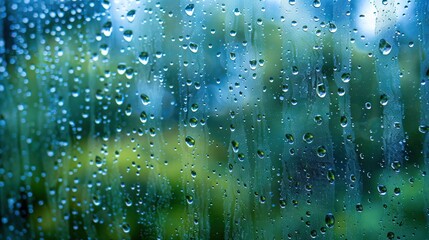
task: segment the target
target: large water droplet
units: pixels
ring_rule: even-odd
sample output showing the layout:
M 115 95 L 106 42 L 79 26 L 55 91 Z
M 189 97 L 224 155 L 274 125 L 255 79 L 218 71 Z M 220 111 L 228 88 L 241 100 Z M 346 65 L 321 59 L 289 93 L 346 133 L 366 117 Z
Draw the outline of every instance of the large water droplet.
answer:
M 131 30 L 125 30 L 123 34 L 123 37 L 125 41 L 130 42 L 131 42 L 131 41 L 133 37 L 133 31 Z
M 135 18 L 136 10 L 130 10 L 129 12 L 128 10 L 127 16 L 126 14 L 127 19 L 129 22 L 133 22 Z
M 333 214 L 332 213 L 328 213 L 325 217 L 325 223 L 328 228 L 332 228 L 334 226 L 335 222 L 335 218 Z
M 112 22 L 109 21 L 105 23 L 102 28 L 102 33 L 107 37 L 109 37 L 111 35 L 113 27 L 112 26 Z
M 392 46 L 384 39 L 381 39 L 379 43 L 379 48 L 380 52 L 384 55 L 388 55 L 391 51 L 392 50 Z
M 148 64 L 149 60 L 149 54 L 146 52 L 142 52 L 140 53 L 138 58 L 141 64 L 146 65 Z
M 196 43 L 190 42 L 189 47 L 190 51 L 194 53 L 197 53 L 198 51 L 198 45 Z
M 147 105 L 150 104 L 150 100 L 149 96 L 145 94 L 141 94 L 140 96 L 141 102 L 142 100 L 143 105 Z
M 195 138 L 190 137 L 192 136 L 187 136 L 185 139 L 185 141 L 188 147 L 194 147 L 195 143 L 196 143 L 194 139 Z
M 185 8 L 185 12 L 188 16 L 192 16 L 194 12 L 194 4 L 188 4 Z

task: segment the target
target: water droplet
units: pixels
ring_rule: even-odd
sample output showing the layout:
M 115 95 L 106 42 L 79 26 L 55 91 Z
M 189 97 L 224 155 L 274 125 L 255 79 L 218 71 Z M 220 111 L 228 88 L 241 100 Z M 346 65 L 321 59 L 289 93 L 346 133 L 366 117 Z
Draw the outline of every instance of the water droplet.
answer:
M 329 169 L 327 173 L 327 178 L 329 182 L 330 183 L 332 183 L 330 184 L 334 183 L 335 179 L 335 175 L 333 170 L 331 169 Z
M 132 108 L 131 104 L 128 104 L 126 108 L 125 109 L 125 115 L 127 116 L 131 116 L 132 112 Z
M 147 122 L 147 115 L 145 111 L 142 111 L 140 115 L 140 120 L 143 124 Z
M 142 52 L 140 53 L 138 58 L 141 64 L 146 65 L 148 64 L 149 60 L 149 54 L 146 52 Z
M 129 224 L 125 223 L 123 224 L 121 225 L 123 226 L 121 226 L 124 233 L 129 233 L 131 229 Z
M 129 22 L 133 22 L 135 18 L 136 10 L 130 10 L 129 12 L 128 10 L 127 16 L 126 14 L 127 19 Z
M 316 115 L 314 118 L 314 120 L 317 125 L 321 125 L 323 123 L 323 119 L 321 115 Z
M 298 75 L 299 71 L 298 72 L 298 67 L 296 66 L 292 66 L 292 74 L 294 75 Z
M 189 123 L 190 126 L 192 127 L 196 127 L 198 123 L 198 119 L 193 117 L 194 118 L 190 118 Z
M 103 161 L 101 157 L 97 156 L 95 158 L 95 163 L 98 168 L 102 167 Z
M 242 153 L 238 153 L 237 157 L 238 155 L 238 160 L 241 161 L 241 162 L 245 160 L 245 155 Z
M 395 238 L 395 234 L 392 232 L 388 232 L 387 234 L 387 238 L 390 240 L 394 239 Z
M 115 97 L 115 101 L 118 106 L 119 104 L 119 106 L 123 104 L 124 100 L 124 98 L 122 94 L 117 94 Z
M 351 78 L 350 73 L 344 73 L 341 75 L 341 79 L 344 83 L 348 83 L 349 82 Z
M 194 4 L 188 4 L 185 8 L 185 12 L 188 16 L 192 16 L 194 12 Z
M 380 52 L 384 55 L 388 55 L 391 51 L 392 50 L 392 46 L 384 39 L 381 39 L 379 43 L 379 48 Z
M 123 37 L 125 41 L 130 42 L 131 42 L 131 41 L 133 37 L 133 31 L 131 30 L 125 30 L 123 34 Z
M 198 45 L 196 43 L 190 42 L 189 47 L 190 51 L 193 53 L 197 53 L 198 51 Z
M 100 46 L 100 50 L 101 54 L 105 56 L 108 55 L 109 51 L 109 46 L 106 44 L 101 44 Z
M 341 116 L 340 121 L 341 128 L 342 126 L 343 128 L 347 126 L 348 124 L 348 120 L 346 116 Z
M 127 197 L 123 200 L 125 201 L 125 205 L 128 207 L 132 206 L 133 202 L 132 201 L 129 197 Z
M 286 141 L 290 144 L 293 144 L 294 142 L 294 138 L 292 134 L 285 134 Z
M 335 222 L 335 218 L 333 214 L 332 213 L 328 213 L 325 217 L 325 223 L 328 228 L 332 228 L 334 226 Z
M 109 21 L 105 23 L 102 28 L 102 33 L 107 37 L 109 37 L 111 34 L 113 29 L 112 24 L 113 23 Z
M 377 186 L 377 191 L 378 189 L 379 194 L 383 196 L 386 195 L 387 191 L 387 187 L 384 185 L 381 184 Z
M 357 203 L 359 204 L 356 204 L 356 211 L 358 212 L 362 212 L 363 210 L 363 205 L 361 203 Z
M 320 98 L 324 98 L 326 95 L 326 89 L 324 84 L 323 83 L 319 83 L 316 89 L 316 92 L 317 94 Z
M 323 146 L 319 146 L 317 149 L 317 155 L 320 157 L 325 157 L 327 152 L 326 148 Z
M 399 196 L 401 192 L 401 189 L 399 187 L 395 187 L 397 188 L 394 188 L 394 194 L 397 196 Z
M 233 151 L 233 152 L 237 153 L 239 149 L 239 143 L 237 141 L 233 140 L 232 139 L 231 143 Z
M 125 73 L 126 69 L 126 65 L 123 63 L 119 63 L 117 67 L 117 70 L 118 74 L 123 75 Z
M 313 3 L 313 5 L 315 8 L 319 8 L 321 5 L 321 1 L 319 0 L 314 0 Z
M 141 102 L 142 100 L 143 105 L 147 105 L 150 104 L 150 100 L 149 96 L 145 94 L 141 94 L 140 96 Z
M 235 8 L 234 10 L 234 14 L 235 16 L 239 16 L 241 14 L 238 8 Z
M 185 141 L 188 147 L 194 147 L 195 143 L 194 137 L 193 139 L 191 136 L 187 136 L 185 139 Z
M 198 111 L 198 104 L 195 103 L 191 105 L 191 111 L 194 112 Z
M 260 159 L 263 159 L 265 155 L 264 151 L 260 150 L 257 150 L 257 154 Z
M 400 162 L 396 160 L 397 161 L 393 161 L 391 164 L 391 168 L 396 172 L 400 172 L 401 164 Z
M 283 199 L 279 201 L 280 206 L 281 208 L 285 208 L 287 204 L 285 200 L 284 201 Z
M 109 0 L 103 0 L 101 3 L 103 8 L 106 10 L 108 10 L 111 6 L 111 4 Z
M 257 66 L 257 61 L 258 60 L 254 59 L 249 61 L 250 67 L 250 69 L 255 70 Z
M 307 143 L 312 143 L 314 139 L 314 138 L 313 134 L 309 133 L 305 133 L 303 136 L 303 140 Z
M 193 197 L 189 195 L 187 195 L 186 198 L 186 200 L 188 204 L 192 204 L 193 202 Z
M 93 196 L 93 200 L 92 198 L 93 202 L 93 203 L 95 206 L 99 206 L 101 204 L 101 200 L 100 199 L 98 196 Z
M 329 31 L 332 33 L 335 33 L 337 30 L 337 26 L 334 24 L 336 23 L 330 22 L 328 26 L 329 27 Z
M 388 96 L 386 94 L 382 94 L 380 97 L 380 104 L 384 106 L 387 105 L 388 101 Z

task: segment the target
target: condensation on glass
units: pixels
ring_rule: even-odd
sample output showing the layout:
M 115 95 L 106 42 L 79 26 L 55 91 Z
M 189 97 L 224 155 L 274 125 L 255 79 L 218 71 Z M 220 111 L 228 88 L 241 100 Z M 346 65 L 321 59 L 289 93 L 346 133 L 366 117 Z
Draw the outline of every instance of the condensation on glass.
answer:
M 429 88 L 429 3 L 423 0 L 332 0 L 224 0 L 133 0 L 0 0 L 0 239 L 292 239 L 423 239 L 429 236 Z

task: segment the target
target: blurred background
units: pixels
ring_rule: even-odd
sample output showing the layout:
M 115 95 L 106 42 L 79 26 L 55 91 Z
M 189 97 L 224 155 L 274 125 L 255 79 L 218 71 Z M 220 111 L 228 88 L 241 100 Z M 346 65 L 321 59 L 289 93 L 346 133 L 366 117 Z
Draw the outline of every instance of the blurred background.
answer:
M 0 0 L 0 239 L 372 239 L 427 239 L 429 235 L 429 179 L 427 175 L 429 163 L 429 88 L 429 4 L 423 0 L 332 1 L 258 0 L 247 1 L 163 0 Z

